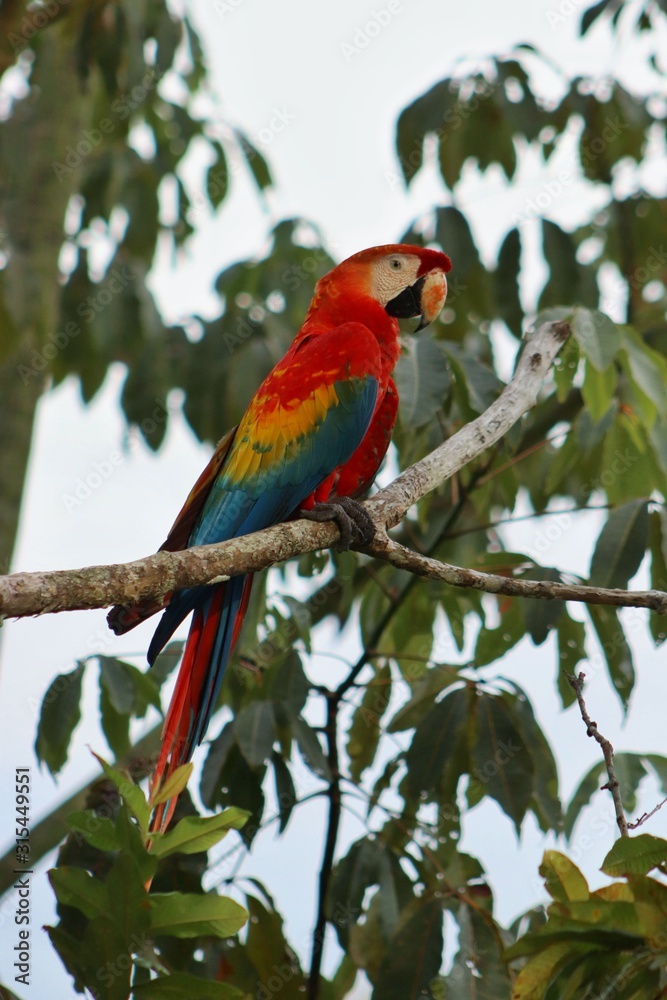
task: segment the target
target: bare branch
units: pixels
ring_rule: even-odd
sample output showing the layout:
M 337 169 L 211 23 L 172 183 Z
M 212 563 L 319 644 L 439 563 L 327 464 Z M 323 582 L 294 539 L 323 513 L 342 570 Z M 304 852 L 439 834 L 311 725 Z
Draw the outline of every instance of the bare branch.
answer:
M 419 462 L 407 469 L 393 482 L 369 501 L 368 505 L 375 519 L 389 527 L 396 525 L 415 502 L 450 478 L 472 460 L 501 439 L 522 416 L 535 405 L 543 381 L 570 332 L 569 324 L 561 322 L 550 322 L 542 325 L 535 335 L 528 340 L 519 359 L 513 378 L 500 395 L 482 415 L 465 425 L 454 435 Z
M 649 812 L 644 812 L 637 820 L 627 823 L 628 829 L 636 829 L 642 825 L 650 818 L 658 812 L 667 802 L 667 797 L 660 802 Z
M 591 604 L 625 607 L 644 607 L 660 614 L 667 614 L 667 593 L 655 590 L 630 592 L 619 589 L 612 589 L 562 583 L 554 581 L 537 581 L 501 576 L 447 564 L 417 553 L 391 539 L 384 532 L 379 532 L 367 550 L 378 558 L 383 559 L 400 568 L 429 579 L 440 580 L 452 586 L 479 590 L 487 593 L 546 600 L 559 599 Z
M 614 804 L 617 823 L 621 836 L 629 836 L 628 825 L 622 802 L 619 783 L 615 775 L 614 756 L 614 748 L 610 741 L 600 733 L 595 722 L 590 719 L 583 696 L 583 689 L 585 675 L 582 671 L 576 676 L 569 674 L 565 674 L 576 695 L 582 718 L 587 728 L 587 736 L 592 737 L 597 741 L 602 749 L 609 781 L 601 788 L 610 790 Z
M 339 539 L 338 528 L 331 522 L 317 524 L 303 520 L 279 525 L 219 544 L 196 547 L 177 552 L 161 552 L 130 563 L 95 566 L 79 569 L 39 573 L 18 573 L 0 578 L 0 616 L 11 617 L 106 607 L 115 604 L 124 604 L 191 586 L 220 582 L 234 575 L 260 570 L 296 555 L 329 547 Z

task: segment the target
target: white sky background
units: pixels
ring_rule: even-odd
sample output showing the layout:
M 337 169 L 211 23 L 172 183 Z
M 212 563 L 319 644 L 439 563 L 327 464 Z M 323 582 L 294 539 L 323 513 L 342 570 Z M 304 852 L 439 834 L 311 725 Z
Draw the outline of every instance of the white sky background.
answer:
M 153 286 L 167 322 L 218 313 L 212 279 L 228 263 L 261 252 L 270 223 L 295 214 L 318 223 L 334 256 L 341 258 L 365 246 L 394 241 L 417 215 L 450 198 L 432 170 L 418 179 L 409 195 L 395 180 L 398 168 L 393 150 L 396 116 L 406 104 L 462 63 L 508 51 L 514 43 L 528 41 L 545 50 L 568 75 L 616 73 L 632 90 L 651 88 L 640 54 L 649 40 L 617 42 L 599 24 L 583 44 L 576 39 L 582 4 L 564 2 L 573 13 L 550 25 L 549 12 L 559 11 L 556 0 L 525 0 L 509 5 L 484 0 L 461 5 L 435 0 L 395 3 L 392 19 L 365 49 L 347 58 L 341 46 L 355 44 L 355 33 L 386 2 L 319 4 L 305 1 L 237 0 L 217 14 L 213 4 L 200 0 L 192 5 L 208 56 L 219 121 L 241 125 L 268 158 L 277 185 L 262 209 L 247 177 L 237 173 L 232 193 L 217 215 L 198 209 L 199 230 L 173 271 L 166 257 L 155 271 Z M 126 434 L 117 403 L 123 372 L 115 367 L 91 407 L 83 408 L 75 385 L 68 382 L 41 402 L 15 569 L 52 569 L 133 559 L 156 549 L 209 454 L 176 414 L 158 457 Z M 1 801 L 12 802 L 14 767 L 33 764 L 33 823 L 95 773 L 86 744 L 103 753 L 107 749 L 97 723 L 95 670 L 87 676 L 83 723 L 76 732 L 70 761 L 57 783 L 36 768 L 33 749 L 37 708 L 53 675 L 73 668 L 75 659 L 99 651 L 123 656 L 144 654 L 153 626 L 119 640 L 110 635 L 103 611 L 52 616 L 9 624 L 3 629 L 0 724 L 5 750 L 0 763 Z M 302 806 L 279 841 L 270 830 L 260 836 L 241 870 L 266 882 L 287 920 L 287 935 L 307 965 L 323 830 L 320 804 Z M 587 668 L 590 712 L 619 750 L 665 751 L 655 708 L 667 700 L 664 658 L 647 639 L 643 612 L 625 612 L 639 678 L 626 725 L 599 657 Z M 510 822 L 494 804 L 482 803 L 465 822 L 463 847 L 483 860 L 495 891 L 498 917 L 505 922 L 545 897 L 536 872 L 545 844 L 529 817 L 518 843 Z M 556 655 L 552 639 L 537 650 L 527 639 L 504 663 L 502 672 L 526 688 L 558 757 L 565 800 L 599 755 L 574 708 L 562 714 L 554 685 Z M 511 223 L 561 170 L 575 168 L 567 150 L 544 170 L 532 158 L 522 167 L 518 189 L 510 190 L 498 169 L 482 177 L 470 170 L 460 198 L 487 262 L 494 262 L 499 241 Z M 62 965 L 39 928 L 55 918 L 44 874 L 53 858 L 33 877 L 33 985 L 20 996 L 64 1000 L 74 995 Z M 571 851 L 596 886 L 604 879 L 596 870 L 615 837 L 610 804 L 601 794 L 578 826 Z M 602 518 L 591 512 L 563 531 L 543 558 L 573 572 L 586 572 Z M 590 185 L 570 183 L 546 213 L 567 227 L 590 212 Z M 538 532 L 556 531 L 556 520 L 520 522 L 504 533 L 508 544 L 526 552 L 540 547 Z M 0 915 L 0 980 L 12 986 L 13 898 L 9 896 Z M 68 510 L 62 498 L 105 461 L 114 469 L 82 504 Z M 341 667 L 323 656 L 307 667 L 314 680 L 334 683 Z M 346 813 L 337 856 L 364 832 L 358 821 Z M 541 72 L 541 90 L 557 97 L 563 85 L 556 72 Z M 509 337 L 496 340 L 505 374 L 510 369 Z M 529 293 L 542 282 L 544 269 L 537 258 L 529 277 Z M 655 805 L 658 790 L 647 782 L 639 810 Z M 649 831 L 667 837 L 667 816 L 660 814 L 650 824 Z M 316 647 L 326 653 L 332 633 L 326 626 L 318 633 Z M 278 110 L 286 125 L 263 142 Z M 12 834 L 10 815 L 6 809 L 1 850 Z M 329 947 L 324 970 L 330 973 L 337 949 Z M 661 183 L 659 171 L 646 177 L 651 187 Z M 633 585 L 646 585 L 642 570 Z M 349 637 L 350 658 L 357 638 Z

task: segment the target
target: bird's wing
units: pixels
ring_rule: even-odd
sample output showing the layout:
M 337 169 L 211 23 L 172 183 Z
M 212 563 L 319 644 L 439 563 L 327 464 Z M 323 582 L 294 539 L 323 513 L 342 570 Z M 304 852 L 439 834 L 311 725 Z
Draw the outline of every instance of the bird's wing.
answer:
M 300 342 L 269 375 L 256 394 L 240 424 L 228 455 L 211 489 L 190 538 L 191 545 L 218 541 L 254 531 L 285 519 L 334 471 L 345 464 L 362 443 L 376 409 L 380 372 L 378 341 L 363 324 L 348 323 Z
M 380 366 L 378 342 L 362 324 L 349 323 L 301 342 L 265 380 L 246 411 L 222 466 L 207 495 L 189 539 L 189 546 L 214 543 L 253 532 L 285 520 L 329 477 L 350 458 L 361 443 L 372 420 L 377 401 Z M 207 597 L 207 587 L 196 587 L 174 594 L 159 624 L 147 653 L 151 664 L 180 623 Z M 222 648 L 221 657 L 229 655 L 231 641 Z

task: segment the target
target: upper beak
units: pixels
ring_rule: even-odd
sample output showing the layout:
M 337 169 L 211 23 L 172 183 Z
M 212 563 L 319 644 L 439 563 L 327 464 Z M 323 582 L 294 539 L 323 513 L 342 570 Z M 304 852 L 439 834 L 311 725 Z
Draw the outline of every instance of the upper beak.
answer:
M 411 318 L 419 316 L 420 320 L 417 331 L 429 325 L 440 313 L 445 301 L 447 290 L 447 283 L 444 273 L 440 270 L 434 270 L 418 279 L 414 284 L 406 288 L 386 305 L 385 309 L 388 314 L 396 318 Z
M 438 317 L 445 303 L 447 292 L 447 282 L 444 272 L 437 270 L 429 272 L 424 278 L 418 280 L 423 281 L 421 292 L 421 319 L 416 331 L 418 331 L 426 327 Z

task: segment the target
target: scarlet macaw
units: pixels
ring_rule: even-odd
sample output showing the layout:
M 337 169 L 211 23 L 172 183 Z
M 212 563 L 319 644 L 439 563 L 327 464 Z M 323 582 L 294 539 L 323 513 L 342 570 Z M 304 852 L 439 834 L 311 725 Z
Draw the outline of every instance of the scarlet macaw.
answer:
M 340 526 L 342 547 L 372 539 L 373 527 L 367 512 L 354 500 L 370 488 L 388 447 L 396 418 L 398 395 L 391 375 L 400 354 L 398 318 L 420 317 L 419 330 L 438 317 L 445 301 L 450 260 L 443 252 L 397 243 L 364 250 L 343 261 L 319 281 L 304 322 L 287 353 L 258 388 L 239 425 L 220 441 L 211 460 L 193 489 L 161 549 L 173 550 L 231 539 L 277 523 L 297 514 L 314 520 L 335 519 Z M 147 652 L 150 665 L 178 626 L 194 610 L 194 615 L 164 727 L 161 750 L 153 779 L 153 788 L 191 758 L 197 745 L 202 741 L 215 706 L 228 659 L 238 637 L 250 594 L 252 575 L 244 575 L 216 585 L 191 588 L 172 594 Z M 116 634 L 122 634 L 165 605 L 146 601 L 112 609 L 107 620 Z M 176 800 L 157 808 L 151 829 L 164 830 L 172 816 Z

